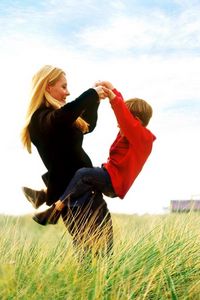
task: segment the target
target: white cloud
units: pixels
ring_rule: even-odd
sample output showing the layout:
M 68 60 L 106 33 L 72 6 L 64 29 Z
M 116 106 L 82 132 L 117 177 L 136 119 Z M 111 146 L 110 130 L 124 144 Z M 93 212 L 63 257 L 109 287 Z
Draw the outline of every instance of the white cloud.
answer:
M 122 12 L 121 11 L 126 9 L 126 5 L 124 1 L 120 0 L 113 0 L 115 1 L 110 1 L 109 3 L 112 8 L 117 10 L 118 11 Z
M 147 15 L 126 16 L 125 14 L 111 16 L 111 18 L 101 26 L 84 28 L 78 35 L 82 40 L 82 43 L 92 48 L 99 49 L 103 49 L 106 51 L 110 51 L 113 53 L 120 50 L 126 50 L 131 49 L 135 52 L 138 48 L 141 52 L 142 49 L 147 52 L 151 51 L 157 53 L 158 51 L 192 50 L 200 47 L 200 18 L 199 20 L 200 7 L 194 9 L 189 8 L 178 14 L 174 14 L 170 15 L 159 10 L 153 10 Z
M 193 7 L 195 10 L 195 8 L 199 8 L 199 0 L 174 0 L 174 3 L 178 4 L 182 9 L 187 9 Z

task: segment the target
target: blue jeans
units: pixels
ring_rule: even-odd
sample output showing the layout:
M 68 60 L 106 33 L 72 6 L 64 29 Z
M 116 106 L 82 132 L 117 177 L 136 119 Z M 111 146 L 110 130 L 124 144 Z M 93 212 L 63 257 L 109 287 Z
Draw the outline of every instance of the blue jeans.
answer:
M 116 197 L 108 172 L 102 167 L 95 167 L 91 168 L 82 168 L 77 171 L 64 192 L 60 199 L 62 201 L 66 204 L 70 202 L 70 206 L 79 206 L 89 200 L 92 194 L 96 192 L 100 192 L 109 197 Z

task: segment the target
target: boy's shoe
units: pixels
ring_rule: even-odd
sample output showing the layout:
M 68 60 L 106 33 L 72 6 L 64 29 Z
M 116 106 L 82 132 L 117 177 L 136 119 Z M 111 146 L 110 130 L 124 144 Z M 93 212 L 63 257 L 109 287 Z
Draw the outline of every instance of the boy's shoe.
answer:
M 34 190 L 27 187 L 22 187 L 22 190 L 24 194 L 28 201 L 32 204 L 35 209 L 39 208 L 41 205 L 45 203 L 46 199 L 46 194 L 44 190 Z
M 38 213 L 33 216 L 33 220 L 39 224 L 44 226 L 48 224 L 57 224 L 59 218 L 62 212 L 56 209 L 54 203 L 50 208 L 42 212 Z

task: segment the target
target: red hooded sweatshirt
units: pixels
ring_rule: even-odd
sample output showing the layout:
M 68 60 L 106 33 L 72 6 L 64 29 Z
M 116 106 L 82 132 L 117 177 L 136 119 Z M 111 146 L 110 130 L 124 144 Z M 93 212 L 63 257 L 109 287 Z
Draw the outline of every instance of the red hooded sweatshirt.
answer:
M 103 164 L 103 165 L 109 173 L 114 190 L 117 196 L 123 199 L 133 183 L 136 178 L 141 171 L 147 159 L 151 152 L 153 142 L 156 138 L 147 128 L 143 126 L 139 120 L 134 117 L 127 107 L 125 103 L 121 94 L 115 89 L 113 91 L 116 95 L 116 97 L 110 101 L 111 105 L 116 117 L 118 124 L 123 135 L 119 132 L 114 142 L 110 148 L 108 162 Z

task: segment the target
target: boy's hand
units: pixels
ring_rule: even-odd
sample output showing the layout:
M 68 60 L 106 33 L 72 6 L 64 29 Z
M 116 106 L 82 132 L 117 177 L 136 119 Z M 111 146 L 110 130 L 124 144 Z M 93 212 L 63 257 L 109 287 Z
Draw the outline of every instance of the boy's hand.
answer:
M 114 92 L 110 89 L 105 87 L 106 86 L 102 86 L 102 90 L 103 89 L 105 94 L 106 94 L 109 99 L 110 100 L 114 99 L 116 96 Z
M 95 86 L 102 86 L 108 89 L 113 90 L 114 88 L 113 84 L 111 82 L 107 81 L 99 81 L 95 83 Z

